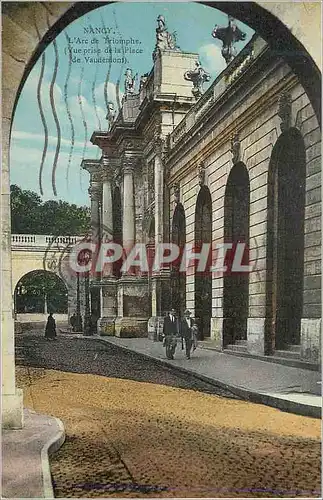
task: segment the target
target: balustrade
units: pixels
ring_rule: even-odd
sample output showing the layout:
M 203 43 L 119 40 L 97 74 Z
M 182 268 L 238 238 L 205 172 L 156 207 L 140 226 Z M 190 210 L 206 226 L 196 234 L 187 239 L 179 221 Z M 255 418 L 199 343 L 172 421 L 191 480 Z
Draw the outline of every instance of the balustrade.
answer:
M 83 238 L 80 236 L 65 236 L 43 235 L 17 234 L 11 234 L 11 244 L 12 248 L 19 247 L 32 247 L 30 248 L 42 247 L 46 248 L 50 245 L 55 244 L 74 245 Z

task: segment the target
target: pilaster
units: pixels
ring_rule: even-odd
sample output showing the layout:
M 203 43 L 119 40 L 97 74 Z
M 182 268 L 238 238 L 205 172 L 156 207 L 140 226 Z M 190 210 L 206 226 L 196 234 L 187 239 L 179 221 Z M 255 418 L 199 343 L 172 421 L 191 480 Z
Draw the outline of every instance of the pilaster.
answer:
M 134 188 L 134 169 L 137 162 L 137 156 L 126 154 L 123 158 L 122 162 L 123 184 L 123 243 L 126 254 L 130 251 L 135 242 L 135 211 Z

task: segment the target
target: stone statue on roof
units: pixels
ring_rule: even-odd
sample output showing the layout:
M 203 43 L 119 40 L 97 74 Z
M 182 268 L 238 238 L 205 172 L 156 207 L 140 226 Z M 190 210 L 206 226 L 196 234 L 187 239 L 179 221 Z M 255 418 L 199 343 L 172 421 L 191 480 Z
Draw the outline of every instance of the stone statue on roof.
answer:
M 192 81 L 193 85 L 193 87 L 192 92 L 195 97 L 198 98 L 202 95 L 203 91 L 203 85 L 204 83 L 209 81 L 210 79 L 210 74 L 205 71 L 202 67 L 199 61 L 196 61 L 196 67 L 195 69 L 190 71 L 186 71 L 184 74 L 184 79 L 188 81 Z
M 109 123 L 108 127 L 109 132 L 111 128 L 116 116 L 116 111 L 114 105 L 115 104 L 111 101 L 109 101 L 108 104 L 107 114 L 106 118 L 108 121 Z
M 159 15 L 157 19 L 156 38 L 156 43 L 155 48 L 153 54 L 153 59 L 155 58 L 158 52 L 165 50 L 175 50 L 177 51 L 181 49 L 177 45 L 176 32 L 171 33 L 167 31 L 167 28 L 164 16 Z
M 216 25 L 215 26 L 212 32 L 212 37 L 221 40 L 223 45 L 221 53 L 225 60 L 228 66 L 237 54 L 235 44 L 236 42 L 245 40 L 246 36 L 246 33 L 242 32 L 238 27 L 235 20 L 232 16 L 228 16 L 228 27 L 220 27 Z
M 132 69 L 128 68 L 127 67 L 125 74 L 125 80 L 124 84 L 125 92 L 125 96 L 131 95 L 134 94 L 135 90 L 135 82 L 137 77 L 137 73 L 134 77 L 132 74 Z

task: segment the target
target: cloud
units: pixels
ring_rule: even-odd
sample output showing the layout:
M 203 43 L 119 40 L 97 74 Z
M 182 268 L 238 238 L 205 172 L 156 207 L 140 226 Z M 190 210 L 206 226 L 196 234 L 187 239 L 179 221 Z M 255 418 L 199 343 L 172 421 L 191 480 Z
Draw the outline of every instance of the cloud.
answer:
M 226 68 L 226 64 L 224 59 L 221 53 L 221 48 L 214 44 L 209 44 L 202 46 L 199 50 L 201 62 L 205 70 L 217 76 L 220 73 Z
M 40 76 L 40 66 L 35 66 L 34 68 L 28 77 L 22 91 L 22 94 L 25 98 L 27 93 L 31 97 L 35 98 Z M 42 80 L 41 91 L 41 97 L 43 98 L 47 96 L 49 97 L 51 82 L 51 74 L 49 80 L 46 80 L 46 76 L 45 73 Z M 59 85 L 55 81 L 53 88 L 53 95 L 55 100 L 59 100 L 63 97 L 63 92 Z
M 80 164 L 82 157 L 81 152 L 74 154 L 70 168 L 69 181 L 69 187 L 67 186 L 66 177 L 69 153 L 61 151 L 58 162 L 56 180 L 58 199 L 62 198 L 80 205 L 89 204 L 89 197 L 87 192 L 87 188 L 89 184 L 89 176 L 87 172 L 80 168 Z M 17 144 L 11 151 L 10 157 L 11 169 L 10 183 L 17 184 L 24 189 L 28 189 L 38 193 L 40 196 L 38 179 L 42 150 L 36 147 L 25 147 Z M 53 162 L 55 153 L 55 147 L 48 150 L 42 178 L 44 193 L 43 199 L 53 199 L 52 181 L 51 179 Z
M 117 108 L 116 86 L 116 85 L 112 82 L 108 82 L 107 89 L 107 95 L 108 101 L 112 101 L 114 103 L 116 110 Z M 100 96 L 104 98 L 104 88 L 105 84 L 101 82 L 101 84 L 97 86 L 95 90 L 95 94 Z M 120 89 L 119 93 L 120 101 L 121 101 L 124 94 Z
M 26 141 L 34 143 L 34 142 L 39 143 L 39 142 L 44 143 L 45 138 L 44 134 L 38 134 L 15 130 L 13 132 L 11 137 L 13 141 Z M 57 138 L 53 136 L 48 136 L 48 146 L 56 146 L 57 142 Z M 69 150 L 71 144 L 70 139 L 61 138 L 61 147 L 67 146 Z M 80 149 L 84 147 L 84 142 L 80 141 L 74 141 L 74 149 Z M 93 147 L 92 142 L 88 141 L 85 147 Z

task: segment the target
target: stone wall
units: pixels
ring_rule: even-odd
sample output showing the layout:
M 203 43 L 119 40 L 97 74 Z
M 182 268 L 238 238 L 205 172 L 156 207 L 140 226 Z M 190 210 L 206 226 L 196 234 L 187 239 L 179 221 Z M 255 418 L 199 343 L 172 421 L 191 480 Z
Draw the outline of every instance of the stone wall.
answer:
M 291 95 L 291 116 L 289 126 L 297 128 L 303 137 L 306 150 L 305 266 L 304 273 L 304 298 L 302 328 L 302 357 L 312 361 L 317 358 L 319 347 L 320 304 L 321 300 L 320 281 L 320 223 L 321 219 L 320 198 L 321 194 L 320 151 L 320 130 L 313 109 L 305 92 L 286 64 L 277 63 L 261 70 L 258 77 L 248 81 L 242 91 L 238 88 L 232 102 L 217 108 L 212 117 L 195 124 L 195 130 L 190 131 L 190 137 L 184 135 L 171 153 L 170 166 L 170 186 L 177 182 L 180 186 L 180 200 L 184 206 L 186 218 L 186 243 L 194 243 L 194 226 L 196 201 L 199 190 L 197 169 L 200 161 L 204 161 L 206 176 L 205 184 L 209 187 L 212 199 L 212 242 L 222 242 L 224 235 L 224 195 L 229 174 L 232 167 L 231 140 L 233 130 L 239 131 L 240 145 L 240 159 L 247 166 L 250 183 L 250 216 L 249 220 L 250 262 L 254 267 L 249 277 L 248 351 L 252 353 L 265 354 L 265 326 L 267 298 L 266 294 L 267 232 L 268 173 L 273 148 L 281 133 L 281 119 L 278 114 L 278 96 L 284 90 Z M 212 336 L 219 348 L 223 348 L 223 276 L 214 277 L 212 281 Z M 194 275 L 186 276 L 186 305 L 194 314 Z M 174 208 L 171 203 L 171 221 Z

